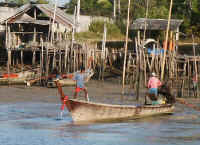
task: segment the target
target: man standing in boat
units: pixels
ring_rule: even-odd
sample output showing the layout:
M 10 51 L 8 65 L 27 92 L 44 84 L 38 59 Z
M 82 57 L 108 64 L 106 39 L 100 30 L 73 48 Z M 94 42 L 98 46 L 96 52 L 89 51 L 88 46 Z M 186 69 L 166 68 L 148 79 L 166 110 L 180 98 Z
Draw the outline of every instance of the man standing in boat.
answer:
M 158 87 L 159 87 L 162 85 L 161 81 L 157 78 L 157 76 L 153 71 L 152 75 L 149 80 L 148 83 L 149 93 L 148 91 L 149 95 L 149 96 L 152 101 L 152 105 L 154 105 L 159 104 L 157 100 L 158 98 Z
M 83 66 L 80 68 L 80 72 L 77 72 L 74 77 L 74 79 L 76 82 L 76 86 L 74 94 L 74 99 L 76 99 L 78 94 L 81 90 L 84 91 L 85 95 L 85 98 L 88 102 L 89 100 L 88 93 L 87 88 L 86 88 L 84 83 L 86 78 L 87 78 L 87 73 L 85 73 L 85 69 Z

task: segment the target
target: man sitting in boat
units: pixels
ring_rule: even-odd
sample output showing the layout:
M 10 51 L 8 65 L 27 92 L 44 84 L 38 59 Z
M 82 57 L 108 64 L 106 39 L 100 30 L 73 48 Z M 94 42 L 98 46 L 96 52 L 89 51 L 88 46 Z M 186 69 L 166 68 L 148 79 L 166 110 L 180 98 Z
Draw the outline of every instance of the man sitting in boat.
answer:
M 80 68 L 80 72 L 78 72 L 75 74 L 74 79 L 76 82 L 76 86 L 74 94 L 74 99 L 76 99 L 78 94 L 81 90 L 84 91 L 85 95 L 85 98 L 88 102 L 89 100 L 88 93 L 87 88 L 86 88 L 84 83 L 86 78 L 87 78 L 87 73 L 85 73 L 85 69 L 86 68 L 82 67 Z
M 161 82 L 157 77 L 157 76 L 153 71 L 152 75 L 149 80 L 148 83 L 149 92 L 147 93 L 150 95 L 148 95 L 152 102 L 152 105 L 160 104 L 160 102 L 158 100 L 158 87 L 159 87 L 163 84 Z

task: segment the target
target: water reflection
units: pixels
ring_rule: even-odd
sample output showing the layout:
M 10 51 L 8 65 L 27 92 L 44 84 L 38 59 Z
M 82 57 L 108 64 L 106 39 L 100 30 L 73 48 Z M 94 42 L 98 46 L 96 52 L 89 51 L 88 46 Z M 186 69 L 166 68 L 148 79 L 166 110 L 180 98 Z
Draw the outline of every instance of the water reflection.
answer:
M 99 123 L 79 125 L 73 124 L 71 117 L 67 111 L 64 112 L 64 120 L 57 120 L 60 104 L 40 103 L 31 103 L 23 104 L 17 103 L 19 104 L 8 104 L 0 106 L 0 145 L 67 145 L 73 144 L 80 145 L 100 145 L 104 144 L 109 145 L 134 145 L 132 144 L 141 145 L 160 145 L 164 144 L 171 145 L 188 145 L 199 145 L 200 141 L 200 113 L 178 105 L 174 114 L 172 115 L 160 116 L 144 118 L 144 119 L 131 120 L 120 122 Z

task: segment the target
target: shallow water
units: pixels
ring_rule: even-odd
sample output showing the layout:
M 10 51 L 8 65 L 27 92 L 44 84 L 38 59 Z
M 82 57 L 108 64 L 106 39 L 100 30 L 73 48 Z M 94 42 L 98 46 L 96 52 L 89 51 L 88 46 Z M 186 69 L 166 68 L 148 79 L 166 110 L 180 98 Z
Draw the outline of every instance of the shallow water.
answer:
M 48 103 L 33 103 L 30 102 L 26 103 L 22 103 L 0 104 L 0 145 L 126 145 L 184 145 L 200 145 L 200 113 L 184 107 L 180 105 L 177 105 L 175 113 L 172 115 L 151 117 L 143 119 L 133 120 L 115 123 L 102 123 L 82 125 L 77 125 L 73 124 L 72 120 L 67 111 L 65 111 L 63 120 L 58 119 L 60 104 Z

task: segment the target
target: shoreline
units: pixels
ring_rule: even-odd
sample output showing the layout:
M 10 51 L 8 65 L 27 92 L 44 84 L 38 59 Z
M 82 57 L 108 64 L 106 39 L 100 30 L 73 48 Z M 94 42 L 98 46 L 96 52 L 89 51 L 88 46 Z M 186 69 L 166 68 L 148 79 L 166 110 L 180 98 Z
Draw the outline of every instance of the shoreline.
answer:
M 28 87 L 24 85 L 13 85 L 11 86 L 0 86 L 0 103 L 7 103 L 28 102 L 38 102 L 57 103 L 61 103 L 60 100 L 60 96 L 58 92 L 57 88 L 49 88 L 45 87 L 35 86 Z M 91 101 L 103 103 L 120 104 L 124 103 L 127 104 L 133 104 L 137 101 L 135 101 L 136 96 L 133 90 L 128 87 L 130 86 L 125 86 L 125 93 L 123 97 L 121 94 L 121 84 L 114 82 L 108 81 L 90 80 L 86 85 L 90 99 Z M 74 88 L 76 87 L 72 86 L 63 87 L 64 94 L 68 96 L 70 97 L 68 98 L 73 98 Z M 78 99 L 84 99 L 84 94 L 82 91 L 79 95 Z M 141 99 L 144 94 L 142 89 L 141 94 Z
M 148 90 L 145 88 L 140 90 L 140 96 L 139 101 L 136 101 L 136 95 L 132 88 L 130 90 L 129 86 L 125 86 L 125 92 L 123 96 L 121 94 L 121 84 L 116 82 L 108 81 L 90 80 L 90 81 L 86 86 L 88 90 L 90 101 L 95 102 L 111 104 L 115 104 L 122 105 L 122 104 L 127 105 L 144 104 L 144 100 L 145 92 Z M 60 96 L 58 92 L 57 88 L 49 88 L 45 87 L 35 86 L 28 87 L 24 85 L 15 85 L 11 86 L 0 86 L 0 101 L 1 105 L 3 103 L 7 104 L 12 103 L 27 103 L 25 102 L 35 103 L 39 102 L 46 103 L 53 103 L 60 104 Z M 73 85 L 68 87 L 63 87 L 64 94 L 68 96 L 70 97 L 68 98 L 73 98 L 74 89 Z M 182 97 L 185 99 L 189 101 L 189 102 L 193 102 L 195 103 L 200 102 L 200 98 L 188 97 Z M 78 99 L 84 99 L 84 93 L 82 92 L 78 95 Z

